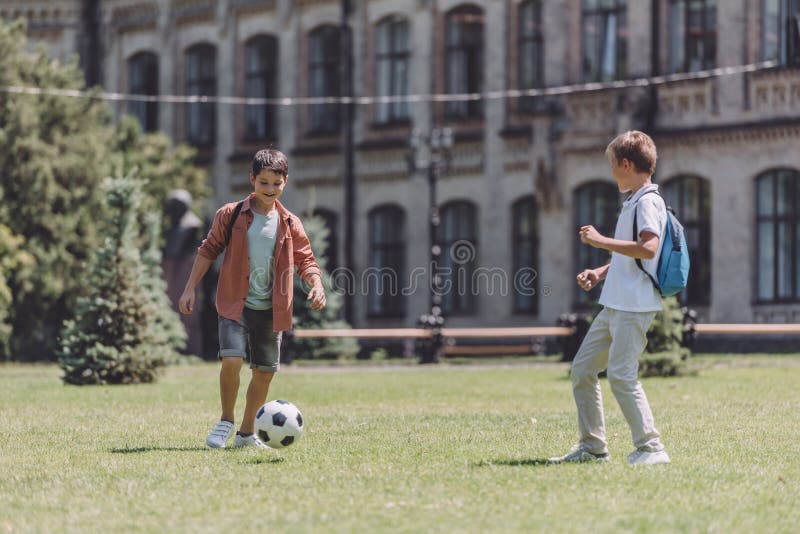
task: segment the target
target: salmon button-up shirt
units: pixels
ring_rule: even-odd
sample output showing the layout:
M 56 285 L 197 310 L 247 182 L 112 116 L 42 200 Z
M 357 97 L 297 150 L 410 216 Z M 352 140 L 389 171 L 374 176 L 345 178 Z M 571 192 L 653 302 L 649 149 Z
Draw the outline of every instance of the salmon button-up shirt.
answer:
M 233 225 L 229 243 L 226 249 L 226 235 L 237 202 L 226 204 L 217 211 L 210 231 L 198 249 L 198 254 L 212 261 L 226 250 L 219 275 L 216 299 L 216 308 L 219 315 L 238 322 L 244 307 L 250 284 L 250 271 L 247 232 L 254 219 L 251 203 L 253 193 L 243 203 L 239 214 Z M 294 267 L 305 282 L 311 284 L 313 275 L 322 275 L 312 251 L 310 244 L 300 219 L 276 201 L 275 206 L 279 213 L 279 219 L 274 256 L 274 270 L 272 295 L 273 331 L 283 331 L 292 329 L 292 314 Z

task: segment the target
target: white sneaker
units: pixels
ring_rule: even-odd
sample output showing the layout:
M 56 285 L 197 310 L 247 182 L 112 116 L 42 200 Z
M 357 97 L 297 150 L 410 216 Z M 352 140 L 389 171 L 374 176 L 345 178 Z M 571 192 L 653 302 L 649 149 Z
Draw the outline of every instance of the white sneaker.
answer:
M 220 420 L 208 436 L 206 440 L 207 446 L 213 448 L 224 448 L 234 429 L 234 423 L 224 420 Z
M 628 455 L 627 462 L 630 465 L 648 465 L 665 464 L 670 463 L 670 459 L 665 450 L 657 451 L 638 450 L 638 449 Z
M 252 434 L 246 437 L 236 434 L 232 446 L 234 448 L 238 448 L 249 447 L 253 446 L 257 448 L 264 449 L 271 449 L 267 445 L 262 442 L 256 435 L 257 434 Z
M 585 449 L 580 445 L 578 445 L 569 453 L 561 457 L 553 457 L 548 460 L 549 463 L 574 463 L 597 462 L 608 462 L 611 456 L 607 453 L 596 454 L 592 453 Z

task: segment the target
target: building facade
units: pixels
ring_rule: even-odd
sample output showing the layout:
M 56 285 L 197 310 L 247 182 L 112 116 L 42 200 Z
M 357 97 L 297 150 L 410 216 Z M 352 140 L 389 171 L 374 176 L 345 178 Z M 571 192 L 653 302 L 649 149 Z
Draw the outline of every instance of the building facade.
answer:
M 57 57 L 79 52 L 85 65 L 96 65 L 100 82 L 107 91 L 157 95 L 219 95 L 287 99 L 282 106 L 215 103 L 115 103 L 117 113 L 133 113 L 147 130 L 159 130 L 198 148 L 198 161 L 209 168 L 218 205 L 247 194 L 249 161 L 256 150 L 270 143 L 288 153 L 291 172 L 284 202 L 297 213 L 312 208 L 327 219 L 333 237 L 328 256 L 334 267 L 349 268 L 354 327 L 410 326 L 429 308 L 428 183 L 425 171 L 409 168 L 409 144 L 414 132 L 446 127 L 454 133 L 448 166 L 437 182 L 445 294 L 442 302 L 449 326 L 552 325 L 561 313 L 590 305 L 575 283 L 575 273 L 608 260 L 600 251 L 579 245 L 577 228 L 590 223 L 610 235 L 621 200 L 604 155 L 605 145 L 619 132 L 636 127 L 652 134 L 660 151 L 656 180 L 686 227 L 693 258 L 691 285 L 683 297 L 708 322 L 800 322 L 800 0 L 653 0 L 641 3 L 628 0 L 361 0 L 349 2 L 348 32 L 342 32 L 342 2 L 331 0 L 110 0 L 98 2 L 0 1 L 0 17 L 28 17 L 31 36 L 49 43 Z M 345 265 L 344 131 L 340 105 L 331 102 L 297 103 L 292 98 L 342 96 L 342 48 L 346 42 L 352 45 L 354 96 L 483 94 L 481 99 L 398 99 L 354 105 L 353 150 L 355 185 L 352 265 Z M 650 85 L 566 91 L 549 96 L 520 96 L 512 91 L 686 73 L 773 60 L 774 67 Z

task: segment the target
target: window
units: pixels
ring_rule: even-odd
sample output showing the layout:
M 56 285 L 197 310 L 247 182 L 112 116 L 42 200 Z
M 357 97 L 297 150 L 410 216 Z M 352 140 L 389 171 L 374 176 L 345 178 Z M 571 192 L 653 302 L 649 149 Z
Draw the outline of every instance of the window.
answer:
M 524 282 L 521 287 L 519 283 L 514 283 L 513 308 L 515 313 L 526 314 L 538 314 L 538 271 L 535 278 L 529 279 L 517 278 L 518 274 L 530 269 L 539 269 L 538 209 L 534 196 L 527 196 L 515 202 L 512 208 L 512 218 L 513 230 L 512 234 L 513 268 L 514 282 Z
M 153 52 L 141 52 L 131 57 L 128 61 L 128 90 L 130 94 L 145 95 L 158 95 L 159 83 L 158 58 Z M 148 132 L 156 131 L 158 127 L 158 102 L 138 101 L 129 101 L 128 106 L 128 113 L 138 119 L 143 131 Z
M 479 7 L 466 5 L 456 8 L 449 12 L 446 17 L 445 54 L 446 70 L 445 75 L 447 94 L 466 94 L 481 93 L 483 85 L 483 12 Z M 450 119 L 458 119 L 478 117 L 482 114 L 482 100 L 460 100 L 445 102 L 445 116 Z
M 627 38 L 626 5 L 624 0 L 583 0 L 582 25 L 582 44 L 583 48 L 582 73 L 582 80 L 590 82 L 608 81 L 625 78 L 626 74 L 627 48 Z
M 716 0 L 670 0 L 669 13 L 670 71 L 674 73 L 681 72 L 690 72 L 714 68 L 716 64 L 716 23 L 717 11 Z
M 340 53 L 340 31 L 338 27 L 331 25 L 324 25 L 312 31 L 309 37 L 309 96 L 314 97 L 339 97 L 341 92 L 339 71 Z M 323 133 L 337 133 L 340 127 L 339 105 L 335 103 L 325 103 L 309 105 L 309 127 L 312 132 Z
M 319 217 L 324 221 L 324 226 L 328 232 L 325 249 L 316 251 L 322 259 L 324 257 L 324 270 L 330 273 L 338 267 L 338 241 L 337 236 L 339 235 L 338 226 L 338 217 L 335 212 L 325 209 L 315 208 L 312 215 Z
M 216 70 L 216 49 L 207 43 L 194 46 L 187 50 L 185 60 L 186 65 L 185 78 L 185 91 L 187 95 L 194 95 L 215 96 L 217 91 Z M 207 147 L 213 146 L 215 141 L 216 113 L 216 103 L 205 103 L 199 102 L 187 104 L 186 125 L 186 137 L 188 142 L 196 146 Z
M 277 94 L 277 39 L 271 36 L 258 36 L 249 40 L 245 46 L 245 95 L 249 98 L 275 98 Z M 276 106 L 272 105 L 259 104 L 245 106 L 245 140 L 253 142 L 264 142 L 268 139 L 275 136 L 275 124 Z
M 691 176 L 682 176 L 671 179 L 664 183 L 663 190 L 664 199 L 667 205 L 672 207 L 684 228 L 691 261 L 691 270 L 687 287 L 679 296 L 681 304 L 698 305 L 706 305 L 710 304 L 711 280 L 711 247 L 709 182 L 703 178 Z
M 405 215 L 402 209 L 396 206 L 382 206 L 371 211 L 369 215 L 369 262 L 370 270 L 367 274 L 368 286 L 368 315 L 375 317 L 403 317 L 405 313 L 405 299 L 401 291 L 405 283 L 405 259 L 406 249 L 405 226 Z
M 519 89 L 532 89 L 544 86 L 544 69 L 543 65 L 544 51 L 544 43 L 542 21 L 542 2 L 538 0 L 524 1 L 519 7 L 519 19 L 518 42 L 519 51 L 518 76 Z M 520 109 L 524 111 L 532 111 L 534 100 L 530 97 L 521 97 L 520 102 Z
M 376 34 L 376 91 L 378 96 L 409 95 L 409 75 L 408 71 L 410 51 L 409 42 L 409 26 L 408 22 L 398 17 L 391 16 L 386 18 L 377 25 Z M 409 103 L 405 101 L 379 102 L 376 106 L 376 122 L 383 123 L 409 119 Z
M 581 226 L 592 225 L 604 236 L 614 236 L 616 220 L 620 207 L 618 188 L 614 185 L 606 182 L 591 182 L 576 189 L 574 194 L 575 218 L 575 229 L 573 235 L 577 236 Z M 588 268 L 594 268 L 610 263 L 610 252 L 583 244 L 576 236 L 576 273 Z M 585 292 L 576 285 L 578 293 L 577 304 L 587 304 L 598 299 L 600 295 L 600 285 L 589 292 Z
M 789 169 L 779 169 L 764 173 L 756 181 L 757 197 L 757 300 L 763 302 L 797 302 L 800 298 L 799 280 L 800 276 L 800 225 L 800 171 Z
M 444 315 L 470 314 L 474 311 L 475 299 L 473 283 L 477 252 L 477 208 L 469 201 L 456 201 L 444 205 L 440 211 L 441 224 L 439 238 L 441 249 L 439 272 L 443 284 L 439 289 L 442 294 L 442 310 Z
M 795 65 L 800 64 L 800 0 L 763 0 L 762 9 L 762 60 L 777 60 L 783 65 Z

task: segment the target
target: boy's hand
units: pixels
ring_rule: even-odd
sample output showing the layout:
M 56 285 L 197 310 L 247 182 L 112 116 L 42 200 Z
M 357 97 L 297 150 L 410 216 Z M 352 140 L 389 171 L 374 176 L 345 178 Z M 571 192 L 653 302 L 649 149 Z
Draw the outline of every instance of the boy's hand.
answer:
M 600 280 L 598 275 L 595 270 L 591 269 L 586 269 L 577 275 L 577 281 L 579 285 L 583 290 L 587 292 L 596 287 Z
M 195 291 L 191 290 L 185 289 L 178 302 L 178 307 L 180 312 L 184 314 L 191 314 L 193 310 L 195 301 Z
M 582 226 L 579 232 L 579 236 L 581 241 L 582 242 L 596 248 L 603 248 L 602 243 L 605 237 L 600 234 L 592 225 Z
M 322 285 L 314 285 L 311 289 L 306 300 L 311 301 L 311 309 L 316 311 L 320 310 L 324 308 L 326 304 L 326 298 L 324 289 Z

